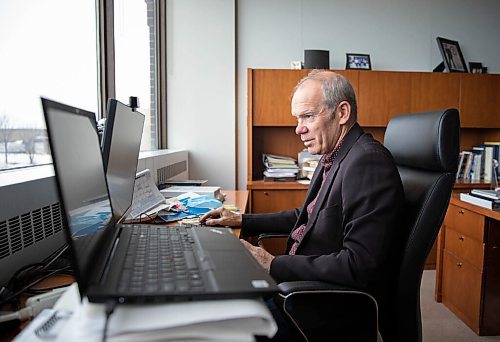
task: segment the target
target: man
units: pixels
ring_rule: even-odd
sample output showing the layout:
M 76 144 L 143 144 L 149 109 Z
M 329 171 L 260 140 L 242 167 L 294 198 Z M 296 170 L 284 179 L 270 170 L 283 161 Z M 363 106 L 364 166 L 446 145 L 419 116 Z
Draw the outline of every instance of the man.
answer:
M 323 155 L 312 179 L 303 208 L 284 212 L 267 214 L 238 214 L 219 208 L 204 215 L 200 220 L 208 225 L 242 226 L 242 235 L 251 236 L 269 232 L 290 234 L 285 255 L 274 256 L 262 249 L 242 240 L 244 245 L 277 282 L 304 280 L 324 281 L 367 291 L 375 295 L 377 299 L 383 300 L 383 293 L 390 268 L 390 257 L 395 248 L 391 243 L 396 230 L 400 204 L 404 201 L 400 177 L 391 154 L 369 134 L 365 134 L 357 122 L 357 108 L 354 90 L 345 77 L 330 71 L 320 71 L 314 70 L 297 84 L 292 99 L 292 114 L 297 120 L 296 132 L 310 153 Z

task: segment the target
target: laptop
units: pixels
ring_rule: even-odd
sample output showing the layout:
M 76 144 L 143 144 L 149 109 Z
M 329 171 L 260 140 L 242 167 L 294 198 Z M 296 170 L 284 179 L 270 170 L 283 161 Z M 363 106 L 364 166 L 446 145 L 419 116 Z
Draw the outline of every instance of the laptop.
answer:
M 137 166 L 145 117 L 144 115 L 119 101 L 115 99 L 109 99 L 107 105 L 107 114 L 102 141 L 102 154 L 106 178 L 110 195 L 111 203 L 116 220 L 123 219 L 130 212 L 134 194 L 134 186 L 136 178 Z
M 278 292 L 277 284 L 243 246 L 229 228 L 217 227 L 198 227 L 120 224 L 110 198 L 103 166 L 103 161 L 93 113 L 44 98 L 42 103 L 52 154 L 58 190 L 63 210 L 64 228 L 69 246 L 81 297 L 86 296 L 90 302 L 102 302 L 113 300 L 120 302 L 178 301 L 212 299 L 268 297 Z

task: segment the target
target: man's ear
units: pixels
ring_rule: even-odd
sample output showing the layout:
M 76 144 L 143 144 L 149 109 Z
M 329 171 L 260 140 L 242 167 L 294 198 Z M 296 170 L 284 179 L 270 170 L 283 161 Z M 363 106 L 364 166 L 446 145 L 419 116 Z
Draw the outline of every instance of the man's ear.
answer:
M 351 108 L 350 104 L 346 101 L 342 101 L 339 105 L 338 107 L 339 117 L 340 121 L 338 122 L 342 125 L 343 125 L 349 122 L 350 117 L 351 113 Z

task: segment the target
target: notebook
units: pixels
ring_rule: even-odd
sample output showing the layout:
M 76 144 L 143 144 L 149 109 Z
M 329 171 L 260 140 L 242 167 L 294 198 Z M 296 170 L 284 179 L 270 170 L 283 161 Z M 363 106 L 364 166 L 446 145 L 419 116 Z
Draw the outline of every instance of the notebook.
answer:
M 119 225 L 110 197 L 104 172 L 102 157 L 93 113 L 43 98 L 42 103 L 52 154 L 57 184 L 63 211 L 64 228 L 69 245 L 81 297 L 86 296 L 91 303 L 115 300 L 119 302 L 176 301 L 227 298 L 252 298 L 272 295 L 278 292 L 277 284 L 243 246 L 229 228 L 144 225 Z

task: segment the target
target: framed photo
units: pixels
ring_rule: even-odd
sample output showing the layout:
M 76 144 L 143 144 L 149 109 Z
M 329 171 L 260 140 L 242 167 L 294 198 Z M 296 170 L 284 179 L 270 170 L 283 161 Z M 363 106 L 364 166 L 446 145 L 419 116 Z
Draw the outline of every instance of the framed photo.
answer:
M 483 67 L 482 63 L 480 62 L 469 62 L 469 69 L 470 73 L 487 73 L 487 67 Z
M 437 37 L 437 42 L 443 59 L 444 65 L 447 71 L 452 72 L 463 72 L 467 73 L 468 71 L 467 67 L 458 42 L 441 37 Z
M 371 66 L 370 55 L 368 54 L 346 53 L 346 69 L 354 69 L 371 70 Z

